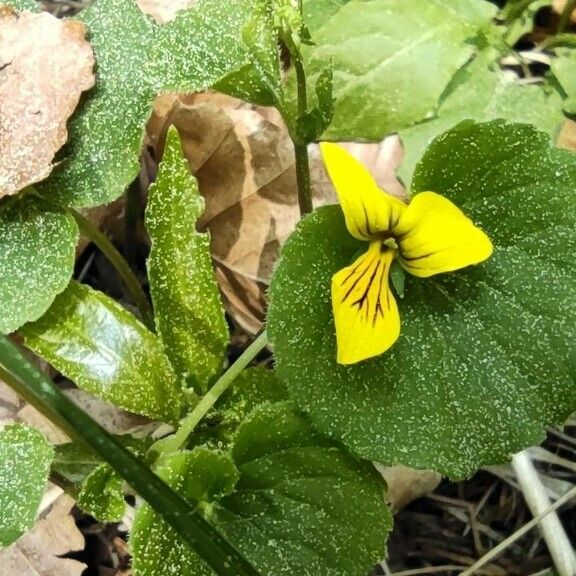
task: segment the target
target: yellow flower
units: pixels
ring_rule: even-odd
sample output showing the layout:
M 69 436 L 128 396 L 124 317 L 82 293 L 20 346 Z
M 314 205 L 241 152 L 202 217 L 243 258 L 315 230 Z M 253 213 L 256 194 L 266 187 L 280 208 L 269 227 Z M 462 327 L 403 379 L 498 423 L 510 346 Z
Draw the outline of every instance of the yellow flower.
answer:
M 434 192 L 419 192 L 406 204 L 380 190 L 366 168 L 341 147 L 330 143 L 322 143 L 321 148 L 325 166 L 336 189 L 345 218 L 347 229 L 354 238 L 368 242 L 368 249 L 350 265 L 332 276 L 332 305 L 337 337 L 337 361 L 341 364 L 352 364 L 381 354 L 392 346 L 400 335 L 400 319 L 397 304 L 389 285 L 389 273 L 394 257 L 412 275 L 423 278 L 440 273 L 452 271 L 484 261 L 493 253 L 491 240 L 449 200 Z

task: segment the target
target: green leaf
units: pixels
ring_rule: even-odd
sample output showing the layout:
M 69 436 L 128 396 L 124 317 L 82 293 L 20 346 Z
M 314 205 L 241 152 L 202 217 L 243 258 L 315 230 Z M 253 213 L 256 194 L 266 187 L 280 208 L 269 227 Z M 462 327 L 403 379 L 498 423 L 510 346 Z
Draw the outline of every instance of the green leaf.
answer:
M 84 390 L 127 410 L 153 418 L 173 422 L 178 419 L 180 412 L 181 392 L 177 378 L 165 354 L 160 340 L 123 307 L 107 296 L 86 286 L 72 282 L 66 290 L 58 296 L 49 310 L 39 321 L 24 326 L 20 331 L 26 345 Z
M 298 125 L 296 133 L 300 142 L 309 143 L 319 138 L 329 125 L 332 119 L 334 112 L 333 83 L 333 72 L 331 67 L 327 67 L 317 77 L 315 89 L 317 103 L 318 105 L 298 119 Z
M 221 80 L 213 87 L 218 91 L 223 92 L 244 100 L 266 106 L 273 105 L 281 105 L 283 98 L 282 75 L 277 44 L 277 34 L 274 25 L 271 3 L 266 0 L 256 0 L 252 9 L 251 17 L 241 30 L 243 42 L 248 51 L 247 56 L 249 63 Z
M 166 354 L 170 359 L 177 373 L 193 383 L 196 390 L 205 392 L 209 383 L 222 370 L 228 338 L 228 330 L 212 265 L 209 234 L 196 232 L 196 223 L 204 209 L 204 201 L 199 193 L 196 179 L 192 176 L 187 162 L 183 155 L 180 140 L 176 130 L 171 128 L 168 135 L 163 159 L 160 165 L 156 181 L 150 188 L 146 221 L 152 244 L 148 265 L 149 277 L 158 333 L 162 339 Z
M 305 17 L 315 46 L 302 48 L 311 91 L 319 74 L 332 62 L 334 72 L 334 96 L 336 100 L 333 120 L 324 137 L 331 139 L 361 139 L 378 140 L 390 133 L 413 124 L 434 111 L 441 95 L 454 74 L 474 53 L 472 41 L 481 27 L 487 25 L 496 11 L 495 6 L 483 0 L 432 0 L 424 3 L 419 0 L 351 0 L 347 2 L 326 0 L 306 0 L 305 5 Z
M 0 430 L 0 511 L 0 546 L 7 546 L 14 542 L 28 529 L 34 524 L 37 511 L 47 482 L 50 464 L 53 454 L 52 447 L 38 431 L 22 425 L 13 425 Z
M 92 516 L 101 522 L 117 522 L 121 520 L 126 507 L 122 490 L 122 480 L 108 464 L 102 464 L 92 471 L 83 484 L 77 500 L 78 506 L 86 513 Z
M 35 320 L 43 314 L 55 298 L 67 286 L 73 271 L 75 252 L 75 247 L 78 237 L 78 229 L 72 218 L 60 209 L 48 205 L 37 197 L 28 194 L 2 200 L 0 204 L 0 333 L 11 333 L 26 322 Z
M 62 153 L 63 162 L 39 188 L 44 193 L 53 195 L 65 204 L 81 207 L 102 204 L 120 196 L 139 171 L 138 158 L 142 142 L 145 124 L 150 114 L 154 95 L 167 90 L 190 92 L 203 90 L 241 67 L 250 81 L 254 75 L 249 56 L 242 42 L 241 30 L 250 17 L 256 0 L 201 0 L 192 9 L 179 12 L 175 20 L 160 27 L 139 10 L 134 0 L 98 0 L 77 17 L 87 25 L 97 64 L 97 80 L 95 88 L 86 95 L 69 124 L 69 143 Z
M 341 576 L 365 574 L 384 553 L 384 543 L 391 524 L 391 519 L 383 498 L 382 483 L 371 466 L 354 460 L 337 447 L 314 432 L 303 417 L 295 413 L 288 403 L 262 407 L 252 414 L 239 430 L 231 454 L 240 475 L 233 492 L 222 498 L 201 503 L 200 508 L 210 522 L 252 560 L 262 574 L 310 576 Z M 168 560 L 175 571 L 186 576 L 211 574 L 204 565 L 154 518 L 152 523 L 145 508 L 138 512 L 133 537 L 135 576 L 153 576 Z M 199 500 L 195 484 L 209 466 L 196 467 L 193 460 L 175 474 L 164 466 L 158 473 L 168 482 L 181 490 L 183 496 Z M 179 454 L 168 458 L 178 463 L 191 456 Z M 225 472 L 225 480 L 232 477 L 232 472 Z M 221 455 L 213 455 L 216 464 Z M 231 488 L 235 485 L 231 482 L 226 487 Z
M 567 97 L 564 103 L 564 108 L 567 113 L 572 114 L 576 114 L 576 75 L 574 72 L 576 68 L 576 49 L 565 48 L 557 50 L 557 57 L 551 60 L 551 70 L 554 75 L 560 84 Z
M 4 5 L 7 5 L 18 11 L 25 11 L 25 10 L 34 12 L 38 11 L 41 6 L 36 0 L 8 0 L 3 2 Z
M 508 0 L 499 14 L 504 21 L 504 26 L 506 42 L 512 47 L 526 34 L 530 32 L 534 29 L 534 19 L 538 11 L 543 7 L 552 5 L 552 0 Z
M 234 381 L 234 384 L 222 397 L 216 405 L 217 409 L 236 414 L 239 422 L 244 421 L 247 415 L 263 403 L 277 403 L 288 399 L 288 393 L 285 385 L 272 370 L 261 367 L 244 369 Z
M 185 544 L 173 529 L 169 528 L 156 512 L 146 504 L 137 510 L 130 540 L 133 557 L 132 568 L 136 576 L 156 576 L 163 573 L 166 566 L 170 566 L 172 571 L 183 576 L 195 574 L 210 575 L 211 571 Z M 197 505 L 208 518 L 215 499 L 231 492 L 238 479 L 238 473 L 234 464 L 228 455 L 198 448 L 191 452 L 183 452 L 167 456 L 157 471 L 158 475 L 181 494 L 187 500 Z
M 468 119 L 487 121 L 502 118 L 512 122 L 522 122 L 533 124 L 536 128 L 549 134 L 552 139 L 556 136 L 564 119 L 562 112 L 562 97 L 549 86 L 535 85 L 519 85 L 514 74 L 502 71 L 495 62 L 497 54 L 492 50 L 486 50 L 471 63 L 456 74 L 434 118 L 403 130 L 399 132 L 406 152 L 399 174 L 409 186 L 415 165 L 433 139 L 461 121 Z
M 98 456 L 81 444 L 74 442 L 69 442 L 64 444 L 59 444 L 54 447 L 55 453 L 52 463 L 52 473 L 54 473 L 73 485 L 79 485 L 103 462 Z
M 548 137 L 530 127 L 497 121 L 485 124 L 463 123 L 433 142 L 418 166 L 412 191 L 434 190 L 448 197 L 488 234 L 496 247 L 493 256 L 482 265 L 424 280 L 407 275 L 404 298 L 398 301 L 403 330 L 397 343 L 383 356 L 351 366 L 337 365 L 335 334 L 331 310 L 330 285 L 332 275 L 348 264 L 362 245 L 347 233 L 339 206 L 323 208 L 304 220 L 285 246 L 271 286 L 268 334 L 275 348 L 277 369 L 298 406 L 308 412 L 319 430 L 339 439 L 360 456 L 389 464 L 400 463 L 422 469 L 430 468 L 455 478 L 465 477 L 482 465 L 506 461 L 512 453 L 542 441 L 544 426 L 562 422 L 576 407 L 574 342 L 576 338 L 576 242 L 575 219 L 576 155 L 551 148 Z
M 236 378 L 232 387 L 228 389 L 216 403 L 215 407 L 197 427 L 194 432 L 194 440 L 196 444 L 206 443 L 220 447 L 230 444 L 238 428 L 250 413 L 262 404 L 271 404 L 289 399 L 288 392 L 284 383 L 278 379 L 274 371 L 261 367 L 245 369 Z

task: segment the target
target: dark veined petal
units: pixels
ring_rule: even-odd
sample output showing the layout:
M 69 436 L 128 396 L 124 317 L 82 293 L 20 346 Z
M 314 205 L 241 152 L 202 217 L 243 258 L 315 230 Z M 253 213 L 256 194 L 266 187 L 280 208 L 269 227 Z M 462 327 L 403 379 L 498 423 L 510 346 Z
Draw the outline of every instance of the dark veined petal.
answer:
M 376 183 L 367 169 L 341 146 L 331 143 L 321 143 L 321 149 L 325 167 L 336 190 L 345 218 L 347 228 L 351 235 L 360 240 L 368 240 L 376 239 L 378 234 L 390 231 L 406 208 L 404 203 L 379 189 Z
M 448 199 L 433 192 L 422 192 L 415 195 L 395 226 L 393 232 L 399 248 L 399 261 L 408 272 L 419 277 L 427 277 L 440 273 L 457 270 L 484 261 L 492 255 L 493 247 L 487 235 L 479 228 L 456 206 Z
M 343 364 L 352 364 L 380 354 L 390 348 L 397 339 L 400 332 L 400 319 L 396 302 L 389 286 L 389 272 L 396 251 L 377 241 L 370 243 L 369 249 L 352 264 L 336 273 L 332 278 L 332 303 L 337 339 L 337 362 Z

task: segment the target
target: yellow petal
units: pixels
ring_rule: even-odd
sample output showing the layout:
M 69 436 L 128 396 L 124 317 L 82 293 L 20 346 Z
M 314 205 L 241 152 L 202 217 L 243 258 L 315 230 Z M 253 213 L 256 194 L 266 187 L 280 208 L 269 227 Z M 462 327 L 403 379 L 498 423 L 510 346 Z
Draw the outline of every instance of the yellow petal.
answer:
M 367 169 L 341 146 L 326 142 L 320 144 L 322 154 L 326 169 L 335 188 L 344 214 L 347 228 L 351 235 L 360 240 L 370 240 L 375 238 L 377 234 L 391 230 L 406 207 L 404 203 L 380 190 Z
M 469 219 L 460 209 L 447 199 L 433 192 L 423 192 L 414 196 L 394 230 L 394 235 L 398 244 L 400 262 L 407 271 L 418 277 L 428 277 L 439 273 L 452 271 L 484 261 L 492 255 L 493 247 L 489 237 Z
M 389 270 L 396 251 L 377 241 L 373 241 L 366 252 L 352 264 L 336 273 L 332 278 L 332 305 L 336 329 L 337 345 L 337 362 L 341 364 L 352 364 L 380 354 L 390 348 L 397 339 L 400 332 L 400 319 L 396 302 L 389 286 Z

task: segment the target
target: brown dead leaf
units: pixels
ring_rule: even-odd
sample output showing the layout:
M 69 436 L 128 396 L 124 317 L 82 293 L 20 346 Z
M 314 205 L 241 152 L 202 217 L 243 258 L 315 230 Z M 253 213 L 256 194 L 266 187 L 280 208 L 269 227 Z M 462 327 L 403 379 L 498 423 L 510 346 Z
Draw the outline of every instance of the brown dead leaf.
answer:
M 567 2 L 567 0 L 553 0 L 552 5 L 553 10 L 558 14 L 562 14 Z M 576 23 L 576 8 L 571 14 L 570 18 L 572 22 Z
M 196 0 L 137 0 L 137 3 L 140 9 L 146 14 L 154 18 L 157 22 L 162 23 L 167 22 L 174 19 L 178 11 L 188 8 L 195 4 Z
M 428 470 L 417 470 L 402 465 L 390 466 L 385 466 L 379 463 L 373 464 L 385 480 L 388 486 L 386 497 L 390 504 L 391 512 L 395 514 L 404 508 L 413 501 L 431 492 L 437 488 L 442 478 L 440 474 L 436 472 Z
M 59 557 L 65 554 L 84 549 L 84 537 L 78 529 L 73 518 L 70 513 L 75 501 L 69 496 L 63 495 L 54 503 L 45 517 L 40 519 L 32 530 L 23 536 L 15 543 L 4 550 L 0 551 L 0 576 L 81 576 L 87 565 L 76 560 Z
M 119 408 L 110 403 L 100 399 L 78 388 L 73 388 L 65 390 L 65 394 L 77 405 L 84 411 L 88 413 L 93 419 L 110 433 L 115 435 L 130 434 L 137 437 L 145 437 L 150 435 L 161 425 L 157 422 L 151 422 L 145 417 L 130 413 Z
M 47 13 L 34 14 L 26 12 L 19 14 L 7 7 L 0 8 L 0 197 L 16 193 L 25 187 L 46 178 L 51 171 L 54 154 L 67 140 L 66 121 L 76 107 L 82 92 L 92 87 L 94 83 L 93 65 L 94 57 L 90 44 L 85 40 L 85 28 L 82 23 L 71 20 L 60 20 Z
M 562 126 L 562 127 L 556 141 L 556 145 L 560 148 L 571 150 L 576 150 L 576 121 L 570 119 L 566 119 Z
M 178 127 L 183 143 L 184 152 L 196 177 L 206 201 L 206 210 L 198 225 L 200 229 L 209 229 L 212 237 L 212 253 L 219 282 L 230 314 L 246 331 L 255 332 L 261 327 L 265 314 L 265 293 L 280 247 L 293 230 L 299 218 L 293 147 L 282 119 L 275 109 L 252 106 L 233 98 L 218 94 L 204 94 L 180 96 L 167 94 L 157 98 L 154 115 L 148 128 L 149 142 L 154 158 L 160 158 L 166 130 L 171 123 Z M 403 196 L 404 190 L 393 174 L 401 158 L 401 147 L 397 138 L 392 136 L 380 144 L 347 144 L 348 149 L 371 169 L 380 185 L 392 194 Z M 325 172 L 316 144 L 309 147 L 315 206 L 336 203 L 336 196 Z M 153 160 L 147 165 L 149 179 L 154 178 L 155 164 Z

